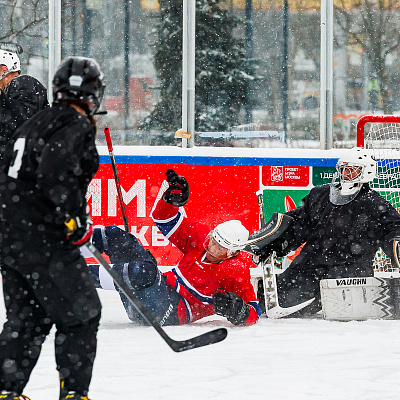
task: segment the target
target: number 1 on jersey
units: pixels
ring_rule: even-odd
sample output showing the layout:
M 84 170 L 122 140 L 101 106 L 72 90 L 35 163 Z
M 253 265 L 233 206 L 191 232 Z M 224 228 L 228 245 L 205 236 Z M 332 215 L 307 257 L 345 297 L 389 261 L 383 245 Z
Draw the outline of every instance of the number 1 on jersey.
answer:
M 17 179 L 19 170 L 21 168 L 23 155 L 25 146 L 26 138 L 18 138 L 15 143 L 14 146 L 14 152 L 12 164 L 10 166 L 8 172 L 8 176 Z

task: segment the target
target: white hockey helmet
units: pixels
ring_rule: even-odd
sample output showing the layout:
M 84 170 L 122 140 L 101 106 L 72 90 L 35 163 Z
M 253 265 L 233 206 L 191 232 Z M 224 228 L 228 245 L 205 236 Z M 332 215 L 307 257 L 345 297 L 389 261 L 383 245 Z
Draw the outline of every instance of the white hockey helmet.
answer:
M 17 54 L 13 52 L 2 50 L 0 50 L 0 65 L 4 65 L 8 68 L 8 72 L 19 72 L 21 71 L 20 64 L 20 60 Z
M 246 246 L 248 239 L 249 235 L 249 231 L 245 228 L 239 220 L 231 220 L 220 224 L 213 229 L 212 234 L 212 238 L 223 247 L 229 250 L 234 252 L 242 249 Z
M 336 166 L 336 172 L 331 187 L 330 199 L 333 204 L 341 205 L 352 201 L 356 196 L 360 190 L 363 184 L 373 181 L 377 175 L 377 162 L 374 157 L 372 151 L 362 148 L 354 148 L 339 159 Z M 337 178 L 340 182 L 335 182 Z

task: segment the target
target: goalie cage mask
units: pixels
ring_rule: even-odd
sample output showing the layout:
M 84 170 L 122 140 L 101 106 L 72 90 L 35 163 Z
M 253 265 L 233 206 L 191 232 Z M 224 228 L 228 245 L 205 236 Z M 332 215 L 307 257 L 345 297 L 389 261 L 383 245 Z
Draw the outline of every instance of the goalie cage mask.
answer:
M 340 158 L 336 166 L 336 172 L 330 185 L 330 202 L 336 205 L 344 205 L 350 203 L 358 194 L 361 189 L 363 184 L 373 181 L 377 175 L 377 163 L 371 151 L 363 148 L 353 148 L 350 153 Z M 359 173 L 349 179 L 345 177 L 344 170 L 346 169 L 354 172 L 359 168 Z

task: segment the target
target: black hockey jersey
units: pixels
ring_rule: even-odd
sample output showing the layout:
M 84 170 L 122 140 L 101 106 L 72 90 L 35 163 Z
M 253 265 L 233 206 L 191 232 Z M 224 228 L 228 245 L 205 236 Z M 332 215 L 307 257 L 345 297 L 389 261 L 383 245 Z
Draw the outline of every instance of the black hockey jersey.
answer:
M 386 254 L 392 258 L 392 263 L 396 263 L 393 252 L 393 240 L 400 240 L 400 215 L 386 200 L 375 191 L 370 188 L 368 184 L 364 184 L 356 198 L 348 204 L 342 205 L 334 205 L 329 201 L 330 185 L 324 185 L 313 188 L 303 200 L 302 205 L 287 213 L 296 220 L 292 231 L 296 240 L 289 247 L 293 249 L 306 242 L 300 253 L 291 264 L 291 269 L 312 269 L 320 267 L 335 268 L 344 268 L 362 273 L 369 272 L 368 276 L 373 274 L 372 261 L 378 248 L 382 247 Z
M 87 186 L 99 167 L 99 159 L 95 144 L 95 133 L 88 118 L 67 105 L 57 104 L 51 108 L 40 111 L 19 128 L 7 143 L 5 155 L 5 164 L 0 177 L 0 190 L 2 206 L 2 216 L 5 222 L 15 228 L 44 234 L 49 241 L 57 242 L 65 238 L 65 229 L 64 222 L 67 213 L 73 216 L 77 215 L 85 201 Z
M 28 75 L 22 75 L 12 79 L 8 86 L 4 90 L 0 90 L 0 166 L 2 163 L 3 152 L 7 142 L 16 129 L 37 112 L 49 106 L 47 98 L 47 89 L 36 79 Z

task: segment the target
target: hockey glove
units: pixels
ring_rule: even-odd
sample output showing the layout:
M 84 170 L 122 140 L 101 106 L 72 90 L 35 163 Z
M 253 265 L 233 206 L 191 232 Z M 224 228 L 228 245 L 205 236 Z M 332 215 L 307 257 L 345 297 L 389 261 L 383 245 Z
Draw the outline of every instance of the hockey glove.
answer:
M 85 207 L 82 207 L 82 212 L 78 215 L 74 217 L 67 214 L 65 222 L 67 239 L 71 241 L 73 245 L 81 246 L 90 240 L 93 233 L 93 223 L 90 216 L 90 211 L 89 206 L 86 205 Z
M 217 289 L 213 296 L 214 311 L 219 315 L 226 317 L 231 323 L 235 325 L 239 325 L 246 324 L 247 319 L 250 314 L 250 306 L 241 298 L 233 292 L 228 292 L 222 289 Z
M 182 206 L 186 204 L 189 198 L 189 186 L 187 180 L 182 176 L 177 175 L 174 170 L 168 169 L 166 173 L 169 186 L 162 197 L 165 202 L 170 204 L 176 207 Z

